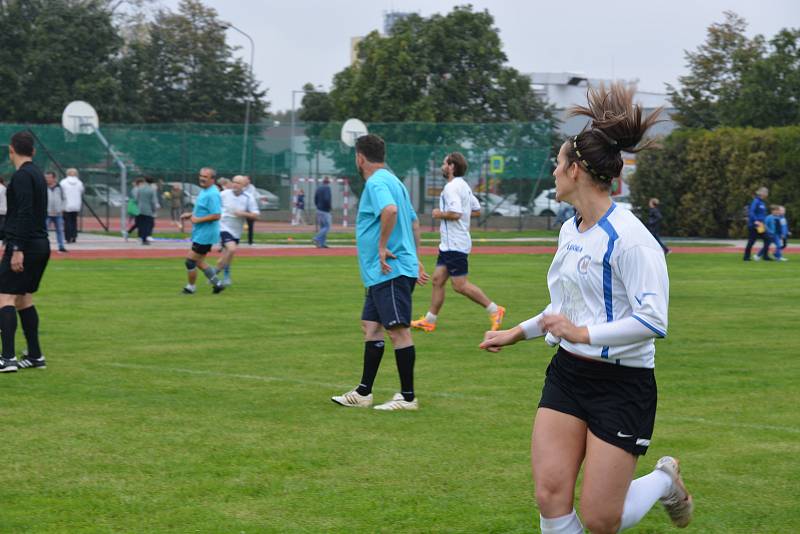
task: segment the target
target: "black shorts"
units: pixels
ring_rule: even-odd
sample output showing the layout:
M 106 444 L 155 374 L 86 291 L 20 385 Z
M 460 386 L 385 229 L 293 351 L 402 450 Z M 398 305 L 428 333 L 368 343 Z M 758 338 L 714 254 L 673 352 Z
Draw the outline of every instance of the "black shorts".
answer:
M 201 244 L 193 242 L 192 245 L 191 250 L 196 253 L 201 255 L 205 255 L 209 253 L 212 247 L 212 244 Z
M 416 283 L 416 278 L 400 276 L 388 281 L 367 288 L 361 319 L 366 321 L 379 322 L 386 328 L 401 326 L 409 327 L 411 321 L 412 309 L 412 296 Z
M 11 270 L 11 259 L 13 252 L 11 248 L 7 246 L 0 262 L 0 293 L 4 294 L 19 295 L 30 293 L 35 293 L 38 289 L 50 257 L 49 242 L 45 250 L 28 251 L 24 252 L 23 265 L 23 271 L 18 273 Z
M 240 239 L 235 237 L 230 233 L 226 231 L 222 231 L 220 234 L 221 243 L 223 247 L 230 242 L 234 242 L 238 245 L 240 243 Z
M 630 367 L 581 359 L 560 348 L 548 366 L 539 407 L 551 409 L 577 417 L 586 422 L 590 431 L 600 439 L 635 455 L 645 455 L 650 442 L 654 426 L 657 400 L 657 388 L 653 369 Z
M 448 272 L 451 277 L 466 276 L 468 273 L 468 254 L 455 251 L 441 251 L 440 249 L 436 265 L 438 266 L 442 265 L 446 267 Z

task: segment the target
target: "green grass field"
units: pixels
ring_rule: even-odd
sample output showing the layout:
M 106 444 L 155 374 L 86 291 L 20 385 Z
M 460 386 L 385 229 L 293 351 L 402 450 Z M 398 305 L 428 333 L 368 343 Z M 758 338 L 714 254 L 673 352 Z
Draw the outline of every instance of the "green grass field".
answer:
M 449 291 L 437 333 L 416 336 L 419 412 L 389 413 L 336 407 L 328 398 L 354 386 L 360 377 L 362 346 L 358 319 L 363 298 L 355 258 L 241 258 L 235 266 L 233 289 L 215 297 L 206 286 L 195 296 L 179 295 L 185 273 L 180 260 L 53 261 L 37 299 L 47 368 L 0 376 L 7 455 L 1 473 L 4 505 L 0 515 L 0 532 L 247 532 L 531 532 L 539 529 L 529 465 L 529 436 L 545 368 L 553 351 L 538 339 L 492 355 L 476 350 L 487 322 L 484 310 Z M 800 481 L 800 400 L 797 320 L 800 264 L 742 263 L 738 255 L 670 255 L 671 295 L 669 338 L 657 342 L 657 377 L 661 389 L 654 442 L 637 470 L 644 475 L 662 454 L 678 455 L 697 506 L 691 532 L 796 532 L 800 527 L 797 493 Z M 545 276 L 550 256 L 476 256 L 471 259 L 472 280 L 508 309 L 510 326 L 540 311 L 546 300 Z M 376 385 L 376 401 L 390 397 L 399 386 L 393 355 L 388 349 Z M 657 505 L 634 532 L 673 532 L 666 515 Z M 427 309 L 430 288 L 415 292 L 415 316 Z

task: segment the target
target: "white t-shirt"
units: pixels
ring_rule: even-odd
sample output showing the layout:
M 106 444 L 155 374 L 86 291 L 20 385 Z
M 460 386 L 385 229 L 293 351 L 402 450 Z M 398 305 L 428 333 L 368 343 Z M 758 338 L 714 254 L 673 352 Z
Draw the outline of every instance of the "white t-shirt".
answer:
M 547 278 L 551 302 L 543 313 L 548 314 L 563 313 L 575 326 L 588 326 L 591 344 L 577 344 L 562 340 L 548 333 L 546 339 L 551 345 L 560 344 L 565 350 L 578 355 L 627 366 L 653 368 L 655 350 L 654 337 L 666 337 L 668 317 L 669 282 L 664 252 L 646 228 L 629 210 L 619 208 L 613 202 L 611 208 L 594 226 L 582 232 L 578 232 L 576 216 L 563 224 L 560 232 L 558 249 L 548 272 Z M 542 334 L 535 330 L 538 316 L 520 325 L 528 338 Z
M 82 202 L 82 195 L 84 192 L 84 186 L 81 180 L 75 176 L 68 176 L 60 181 L 59 185 L 61 186 L 65 199 L 64 212 L 77 212 L 81 210 Z
M 440 224 L 440 241 L 439 250 L 444 251 L 455 251 L 467 254 L 471 251 L 470 221 L 472 211 L 480 210 L 480 204 L 474 196 L 470 187 L 462 177 L 455 177 L 446 184 L 440 195 L 439 209 L 443 212 L 450 212 L 459 213 L 461 217 L 455 220 L 441 219 Z
M 220 221 L 220 232 L 227 232 L 237 239 L 241 238 L 245 218 L 234 215 L 236 211 L 254 213 L 256 214 L 260 213 L 255 199 L 248 193 L 242 192 L 237 196 L 233 190 L 225 190 L 220 193 L 222 208 L 222 213 Z
M 0 215 L 7 215 L 7 190 L 6 185 L 0 184 Z

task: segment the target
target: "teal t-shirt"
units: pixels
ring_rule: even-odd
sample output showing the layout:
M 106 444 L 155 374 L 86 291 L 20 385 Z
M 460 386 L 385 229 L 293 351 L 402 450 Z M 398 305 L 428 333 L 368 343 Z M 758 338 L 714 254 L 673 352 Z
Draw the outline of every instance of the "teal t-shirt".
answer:
M 356 236 L 360 273 L 365 287 L 370 287 L 400 276 L 418 277 L 418 260 L 412 224 L 417 216 L 411 204 L 408 191 L 399 179 L 386 169 L 378 169 L 367 181 L 360 198 L 356 226 Z M 385 274 L 381 272 L 378 250 L 380 235 L 380 213 L 387 205 L 395 205 L 398 211 L 396 224 L 388 240 L 387 249 L 397 257 L 388 261 L 392 271 Z
M 203 190 L 198 196 L 193 211 L 194 217 L 203 217 L 214 214 L 221 214 L 221 199 L 219 191 L 216 186 L 212 186 Z M 192 242 L 200 244 L 213 244 L 219 242 L 219 220 L 195 224 L 194 223 L 192 233 Z

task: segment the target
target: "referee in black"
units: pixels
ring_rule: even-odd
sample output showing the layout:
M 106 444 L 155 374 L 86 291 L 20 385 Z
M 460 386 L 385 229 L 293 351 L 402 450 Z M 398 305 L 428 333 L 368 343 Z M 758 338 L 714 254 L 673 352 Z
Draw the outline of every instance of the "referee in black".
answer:
M 0 337 L 2 341 L 2 354 L 0 358 L 0 372 L 15 372 L 19 369 L 46 367 L 45 359 L 41 352 L 38 336 L 38 315 L 31 295 L 36 292 L 49 260 L 50 248 L 46 227 L 47 205 L 47 186 L 42 172 L 32 161 L 34 153 L 34 138 L 29 132 L 18 132 L 12 136 L 9 148 L 9 157 L 16 170 L 7 189 L 7 214 L 3 237 L 4 248 L 0 265 Z M 27 354 L 17 362 L 14 342 L 17 326 L 17 312 L 27 343 Z

